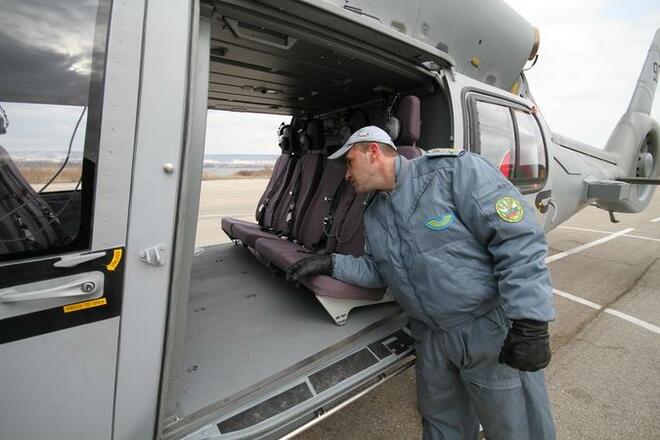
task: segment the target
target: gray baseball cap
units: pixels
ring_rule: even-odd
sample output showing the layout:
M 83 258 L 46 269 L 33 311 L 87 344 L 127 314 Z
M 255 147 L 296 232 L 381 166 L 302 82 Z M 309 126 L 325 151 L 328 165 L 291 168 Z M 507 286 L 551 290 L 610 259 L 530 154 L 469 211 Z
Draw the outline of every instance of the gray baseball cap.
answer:
M 368 126 L 359 129 L 352 134 L 340 149 L 328 157 L 328 159 L 337 159 L 343 157 L 351 148 L 355 143 L 376 142 L 388 145 L 396 150 L 396 147 L 388 134 L 380 128 L 375 126 Z

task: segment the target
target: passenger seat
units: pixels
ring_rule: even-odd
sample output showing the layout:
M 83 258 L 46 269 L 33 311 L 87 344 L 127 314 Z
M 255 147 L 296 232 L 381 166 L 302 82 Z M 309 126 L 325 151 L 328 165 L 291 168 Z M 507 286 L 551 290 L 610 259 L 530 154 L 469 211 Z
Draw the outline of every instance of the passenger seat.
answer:
M 290 125 L 283 125 L 278 129 L 279 145 L 283 153 L 278 157 L 268 184 L 258 203 L 255 215 L 256 223 L 224 216 L 221 221 L 222 228 L 229 238 L 240 241 L 249 246 L 253 246 L 257 238 L 264 237 L 274 237 L 273 233 L 269 231 L 273 224 L 274 214 L 280 200 L 295 170 L 299 154 L 297 135 L 294 130 L 299 125 L 295 119 Z
M 301 156 L 282 198 L 279 202 L 274 218 L 272 230 L 279 235 L 293 238 L 296 224 L 299 223 L 313 195 L 321 176 L 324 159 L 324 145 L 323 126 L 321 120 L 312 120 L 307 123 L 305 130 L 299 134 L 299 142 L 301 150 Z

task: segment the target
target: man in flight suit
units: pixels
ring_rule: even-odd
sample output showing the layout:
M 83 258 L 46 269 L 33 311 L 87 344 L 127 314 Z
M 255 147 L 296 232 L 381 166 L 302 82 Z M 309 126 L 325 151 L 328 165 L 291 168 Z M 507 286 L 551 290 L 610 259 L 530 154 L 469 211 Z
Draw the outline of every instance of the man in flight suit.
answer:
M 545 262 L 547 246 L 543 233 L 535 220 L 533 211 L 516 188 L 479 155 L 448 150 L 430 150 L 426 155 L 411 161 L 399 156 L 390 137 L 380 128 L 369 126 L 356 131 L 330 159 L 346 157 L 346 177 L 358 193 L 371 192 L 364 214 L 365 236 L 365 255 L 358 258 L 348 255 L 314 255 L 298 262 L 289 269 L 288 276 L 293 280 L 324 273 L 342 281 L 366 287 L 388 286 L 398 303 L 410 315 L 410 329 L 415 339 L 418 405 L 423 421 L 424 440 L 477 439 L 480 421 L 489 440 L 531 440 L 554 439 L 555 433 L 542 369 L 550 362 L 548 322 L 554 319 L 551 282 Z

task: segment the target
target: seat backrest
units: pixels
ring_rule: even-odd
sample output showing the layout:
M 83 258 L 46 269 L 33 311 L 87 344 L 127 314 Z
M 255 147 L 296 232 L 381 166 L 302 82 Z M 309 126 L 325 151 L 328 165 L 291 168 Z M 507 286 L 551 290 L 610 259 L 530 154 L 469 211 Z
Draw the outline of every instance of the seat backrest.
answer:
M 257 205 L 255 216 L 256 221 L 261 224 L 264 211 L 265 200 L 272 196 L 273 188 L 282 177 L 282 174 L 290 157 L 288 153 L 290 149 L 291 137 L 291 126 L 283 123 L 278 127 L 278 142 L 281 152 L 274 165 L 274 167 L 268 183 Z
M 294 237 L 296 237 L 305 214 L 316 191 L 324 171 L 325 157 L 325 142 L 323 130 L 323 123 L 319 120 L 310 121 L 310 123 L 307 128 L 306 139 L 310 140 L 310 145 L 308 149 L 302 171 L 301 181 L 297 192 L 293 215 L 293 231 Z
M 70 239 L 62 228 L 58 216 L 46 202 L 32 187 L 22 174 L 5 149 L 0 145 L 0 254 L 7 253 L 16 253 L 47 248 L 68 243 Z
M 331 160 L 326 160 L 324 168 L 321 177 L 313 196 L 310 201 L 306 210 L 302 216 L 296 235 L 297 242 L 308 248 L 313 249 L 324 246 L 326 237 L 324 230 L 324 221 L 332 209 L 336 207 L 347 185 L 344 180 L 345 170 L 345 165 L 343 161 Z
M 288 143 L 284 142 L 284 148 L 281 144 L 282 150 L 282 159 L 281 170 L 270 178 L 273 182 L 269 189 L 264 194 L 257 208 L 256 218 L 258 223 L 265 229 L 269 230 L 273 228 L 276 212 L 280 202 L 292 177 L 295 173 L 300 151 L 300 146 L 297 137 L 293 135 L 298 129 L 300 122 L 294 119 L 291 124 L 288 131 Z
M 421 103 L 419 98 L 415 96 L 409 95 L 402 98 L 399 102 L 396 111 L 397 118 L 400 124 L 398 136 L 396 142 L 396 146 L 410 146 L 415 147 L 420 136 L 421 128 Z
M 301 149 L 300 157 L 297 162 L 291 178 L 278 204 L 273 223 L 272 230 L 282 236 L 293 237 L 296 222 L 303 211 L 307 207 L 317 183 L 321 176 L 323 159 L 323 129 L 321 121 L 317 120 L 308 121 L 304 131 L 299 132 L 299 142 Z
M 328 232 L 328 239 L 326 248 L 335 252 L 343 254 L 350 254 L 356 256 L 364 255 L 364 231 L 363 216 L 365 205 L 366 194 L 357 194 L 350 184 L 343 196 L 343 199 L 339 207 L 334 214 L 332 226 Z
M 421 104 L 419 98 L 415 96 L 410 95 L 402 98 L 399 102 L 396 112 L 396 116 L 400 125 L 397 139 L 395 143 L 400 154 L 408 159 L 413 159 L 422 155 L 423 152 L 416 144 L 419 138 L 421 130 Z

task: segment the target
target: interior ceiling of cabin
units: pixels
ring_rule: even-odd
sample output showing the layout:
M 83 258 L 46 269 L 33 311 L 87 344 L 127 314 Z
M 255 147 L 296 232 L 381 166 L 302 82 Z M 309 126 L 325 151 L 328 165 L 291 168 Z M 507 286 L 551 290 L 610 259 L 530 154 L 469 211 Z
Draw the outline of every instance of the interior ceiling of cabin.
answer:
M 429 87 L 429 78 L 422 74 L 405 76 L 367 62 L 357 57 L 349 57 L 335 50 L 275 32 L 220 17 L 213 21 L 211 35 L 211 45 L 208 107 L 212 109 L 295 115 L 324 113 L 341 108 L 378 99 L 395 91 L 414 90 L 424 86 Z

